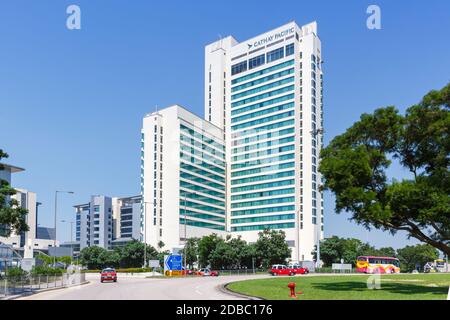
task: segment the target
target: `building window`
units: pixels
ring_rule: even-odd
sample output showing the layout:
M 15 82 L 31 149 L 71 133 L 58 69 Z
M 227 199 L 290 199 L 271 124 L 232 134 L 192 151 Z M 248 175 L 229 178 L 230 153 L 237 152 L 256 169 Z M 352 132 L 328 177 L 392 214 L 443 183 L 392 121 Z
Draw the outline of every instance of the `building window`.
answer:
M 286 56 L 293 55 L 294 53 L 294 45 L 293 43 L 286 46 Z
M 284 57 L 284 47 L 283 47 L 276 49 L 267 53 L 267 61 L 268 63 L 282 58 Z
M 231 71 L 232 75 L 234 75 L 243 72 L 247 70 L 247 61 L 243 61 L 243 62 L 233 65 Z
M 265 62 L 265 56 L 264 54 L 250 59 L 249 60 L 249 69 L 252 69 L 264 64 Z

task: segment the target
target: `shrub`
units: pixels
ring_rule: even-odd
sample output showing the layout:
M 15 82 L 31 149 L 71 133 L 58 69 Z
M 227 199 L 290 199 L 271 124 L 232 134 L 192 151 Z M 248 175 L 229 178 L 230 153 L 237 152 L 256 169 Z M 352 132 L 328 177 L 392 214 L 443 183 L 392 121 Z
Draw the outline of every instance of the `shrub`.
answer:
M 28 273 L 19 267 L 15 267 L 7 269 L 6 274 L 6 275 L 8 278 L 17 277 L 26 276 Z
M 42 275 L 62 275 L 64 272 L 64 270 L 59 268 L 55 268 L 44 266 L 40 265 L 42 266 L 36 266 L 32 269 L 31 274 L 35 276 Z

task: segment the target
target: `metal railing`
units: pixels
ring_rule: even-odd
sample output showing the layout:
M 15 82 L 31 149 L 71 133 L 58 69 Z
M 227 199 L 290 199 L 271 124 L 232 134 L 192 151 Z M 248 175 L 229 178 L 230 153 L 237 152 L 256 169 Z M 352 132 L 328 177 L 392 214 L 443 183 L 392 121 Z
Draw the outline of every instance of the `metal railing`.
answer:
M 256 269 L 241 269 L 221 270 L 216 270 L 219 272 L 220 276 L 235 276 L 246 275 L 263 274 L 267 274 L 268 272 L 267 270 L 263 269 L 258 269 L 254 268 Z
M 85 273 L 66 273 L 61 275 L 34 275 L 14 276 L 4 277 L 0 278 L 0 299 L 4 299 L 11 296 L 15 296 L 29 294 L 40 290 L 52 288 L 60 288 L 79 285 L 85 282 Z

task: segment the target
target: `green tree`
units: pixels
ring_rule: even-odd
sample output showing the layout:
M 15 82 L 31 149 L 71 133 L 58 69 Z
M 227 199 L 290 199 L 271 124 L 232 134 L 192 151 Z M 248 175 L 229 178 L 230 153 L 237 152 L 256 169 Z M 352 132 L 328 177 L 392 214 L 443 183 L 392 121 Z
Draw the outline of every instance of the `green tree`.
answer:
M 58 263 L 59 262 L 60 262 L 66 265 L 67 266 L 69 266 L 70 265 L 72 261 L 72 257 L 68 256 L 61 256 L 63 257 L 59 257 L 56 259 Z
M 384 248 L 375 249 L 373 253 L 370 254 L 376 256 L 392 257 L 396 257 L 397 255 L 397 253 L 395 249 L 391 247 L 382 247 Z
M 92 270 L 99 269 L 103 268 L 104 264 L 103 258 L 105 257 L 105 253 L 107 250 L 101 247 L 95 246 L 90 246 L 92 247 L 87 247 L 82 249 L 80 252 L 80 260 L 81 264 Z
M 54 261 L 54 258 L 50 256 L 41 253 L 36 256 L 36 259 L 42 261 L 42 263 L 46 266 L 52 265 Z
M 358 239 L 352 238 L 341 238 L 336 236 L 332 236 L 332 237 L 324 239 L 320 241 L 320 258 L 323 262 L 325 267 L 330 267 L 334 263 L 340 263 L 342 258 L 344 261 L 344 263 L 350 263 L 355 266 L 357 256 L 366 255 L 371 255 L 375 253 L 375 248 L 366 243 L 364 243 Z M 313 253 L 314 259 L 317 259 L 317 254 L 316 249 Z
M 216 269 L 228 269 L 233 264 L 234 258 L 234 253 L 229 243 L 220 238 L 216 243 L 216 245 L 209 255 L 209 261 L 211 268 Z
M 20 207 L 18 201 L 10 197 L 15 195 L 17 191 L 9 185 L 9 184 L 6 180 L 0 179 L 0 236 L 9 237 L 13 232 L 17 234 L 24 232 L 29 231 L 29 228 L 26 222 L 26 215 L 28 211 L 25 209 Z M 4 158 L 8 158 L 8 154 L 1 149 L 0 150 L 0 161 Z M 0 171 L 4 170 L 4 165 L 0 164 Z
M 248 244 L 242 249 L 241 256 L 241 264 L 242 266 L 246 266 L 247 268 L 251 268 L 255 267 L 256 268 L 260 267 L 261 259 L 258 259 L 257 253 L 256 250 L 256 244 L 252 243 L 253 244 Z
M 261 265 L 265 268 L 269 268 L 273 264 L 281 264 L 286 263 L 287 258 L 291 256 L 291 251 L 287 244 L 285 239 L 286 237 L 285 232 L 281 230 L 272 230 L 267 229 L 258 233 L 259 237 L 255 245 L 256 247 L 256 255 Z
M 193 264 L 197 262 L 198 248 L 198 244 L 199 238 L 188 238 L 186 244 L 186 262 L 189 267 L 192 268 Z
M 439 258 L 439 251 L 432 246 L 425 244 L 420 244 L 413 246 L 407 246 L 401 249 L 397 250 L 398 254 L 398 258 L 400 261 L 402 271 L 410 272 L 416 269 L 416 264 L 420 265 L 420 268 L 423 268 L 426 263 L 432 261 Z
M 232 251 L 231 258 L 229 267 L 234 268 L 240 268 L 244 266 L 248 267 L 248 263 L 251 262 L 251 257 L 247 256 L 253 254 L 248 249 L 247 251 L 248 245 L 246 241 L 242 240 L 241 236 L 233 238 L 227 236 L 227 241 Z
M 336 197 L 336 209 L 338 213 L 344 211 L 351 212 L 353 220 L 369 229 L 374 228 L 394 233 L 405 230 L 409 235 L 450 255 L 450 175 L 449 171 L 450 165 L 450 84 L 439 91 L 432 91 L 424 97 L 420 103 L 409 108 L 403 117 L 394 106 L 378 109 L 372 114 L 363 114 L 360 120 L 342 134 L 334 138 L 328 146 L 322 150 L 320 169 L 325 181 L 323 189 L 332 191 Z M 399 181 L 388 179 L 386 172 L 394 158 L 410 173 L 410 178 Z
M 129 242 L 123 247 L 119 250 L 116 251 L 118 259 L 120 262 L 120 267 L 125 268 L 138 268 L 143 266 L 144 262 L 144 256 L 145 244 L 137 240 L 134 240 Z M 147 245 L 146 256 L 148 260 L 157 259 L 158 253 L 154 247 Z
M 199 263 L 201 267 L 205 267 L 209 265 L 210 265 L 210 256 L 216 247 L 218 243 L 219 242 L 224 240 L 218 236 L 219 235 L 213 233 L 213 234 L 206 236 L 202 237 L 198 242 L 198 247 Z
M 323 261 L 325 267 L 330 267 L 334 263 L 340 263 L 343 258 L 344 263 L 350 263 L 355 266 L 357 257 L 370 255 L 377 256 L 383 256 L 396 257 L 396 250 L 390 247 L 377 249 L 369 244 L 368 243 L 364 243 L 358 239 L 352 238 L 342 238 L 335 236 L 334 236 L 321 240 L 320 245 L 320 249 L 321 261 Z M 313 252 L 314 259 L 316 259 L 316 249 Z

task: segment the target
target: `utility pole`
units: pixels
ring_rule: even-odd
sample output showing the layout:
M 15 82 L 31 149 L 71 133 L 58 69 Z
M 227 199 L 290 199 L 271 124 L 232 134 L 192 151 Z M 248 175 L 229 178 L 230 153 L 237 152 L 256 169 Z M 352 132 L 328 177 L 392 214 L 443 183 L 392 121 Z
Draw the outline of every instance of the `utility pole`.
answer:
M 71 257 L 71 263 L 73 259 L 73 226 L 74 222 L 72 221 L 61 220 L 62 223 L 70 223 L 70 241 Z
M 187 242 L 187 208 L 186 210 L 187 204 L 187 195 L 189 194 L 193 195 L 197 193 L 194 192 L 184 192 L 184 235 L 185 240 L 183 252 L 184 252 L 184 267 L 186 277 L 187 275 L 187 261 L 186 257 L 187 251 L 186 252 Z
M 256 274 L 255 269 L 255 257 L 252 257 L 252 262 L 253 274 Z
M 55 193 L 55 199 L 54 218 L 54 233 L 55 231 L 54 239 L 54 243 L 55 253 L 56 254 L 56 249 L 57 233 L 57 205 L 58 193 L 62 193 L 73 194 L 75 193 L 72 191 L 62 191 L 56 190 Z M 55 255 L 53 260 L 54 262 L 54 267 L 56 267 L 56 256 L 57 255 Z
M 187 242 L 187 222 L 186 203 L 186 198 L 187 196 L 185 192 L 184 195 L 184 236 L 185 240 L 184 249 L 184 268 L 185 276 L 187 276 L 187 261 L 186 257 L 187 251 L 186 252 Z

